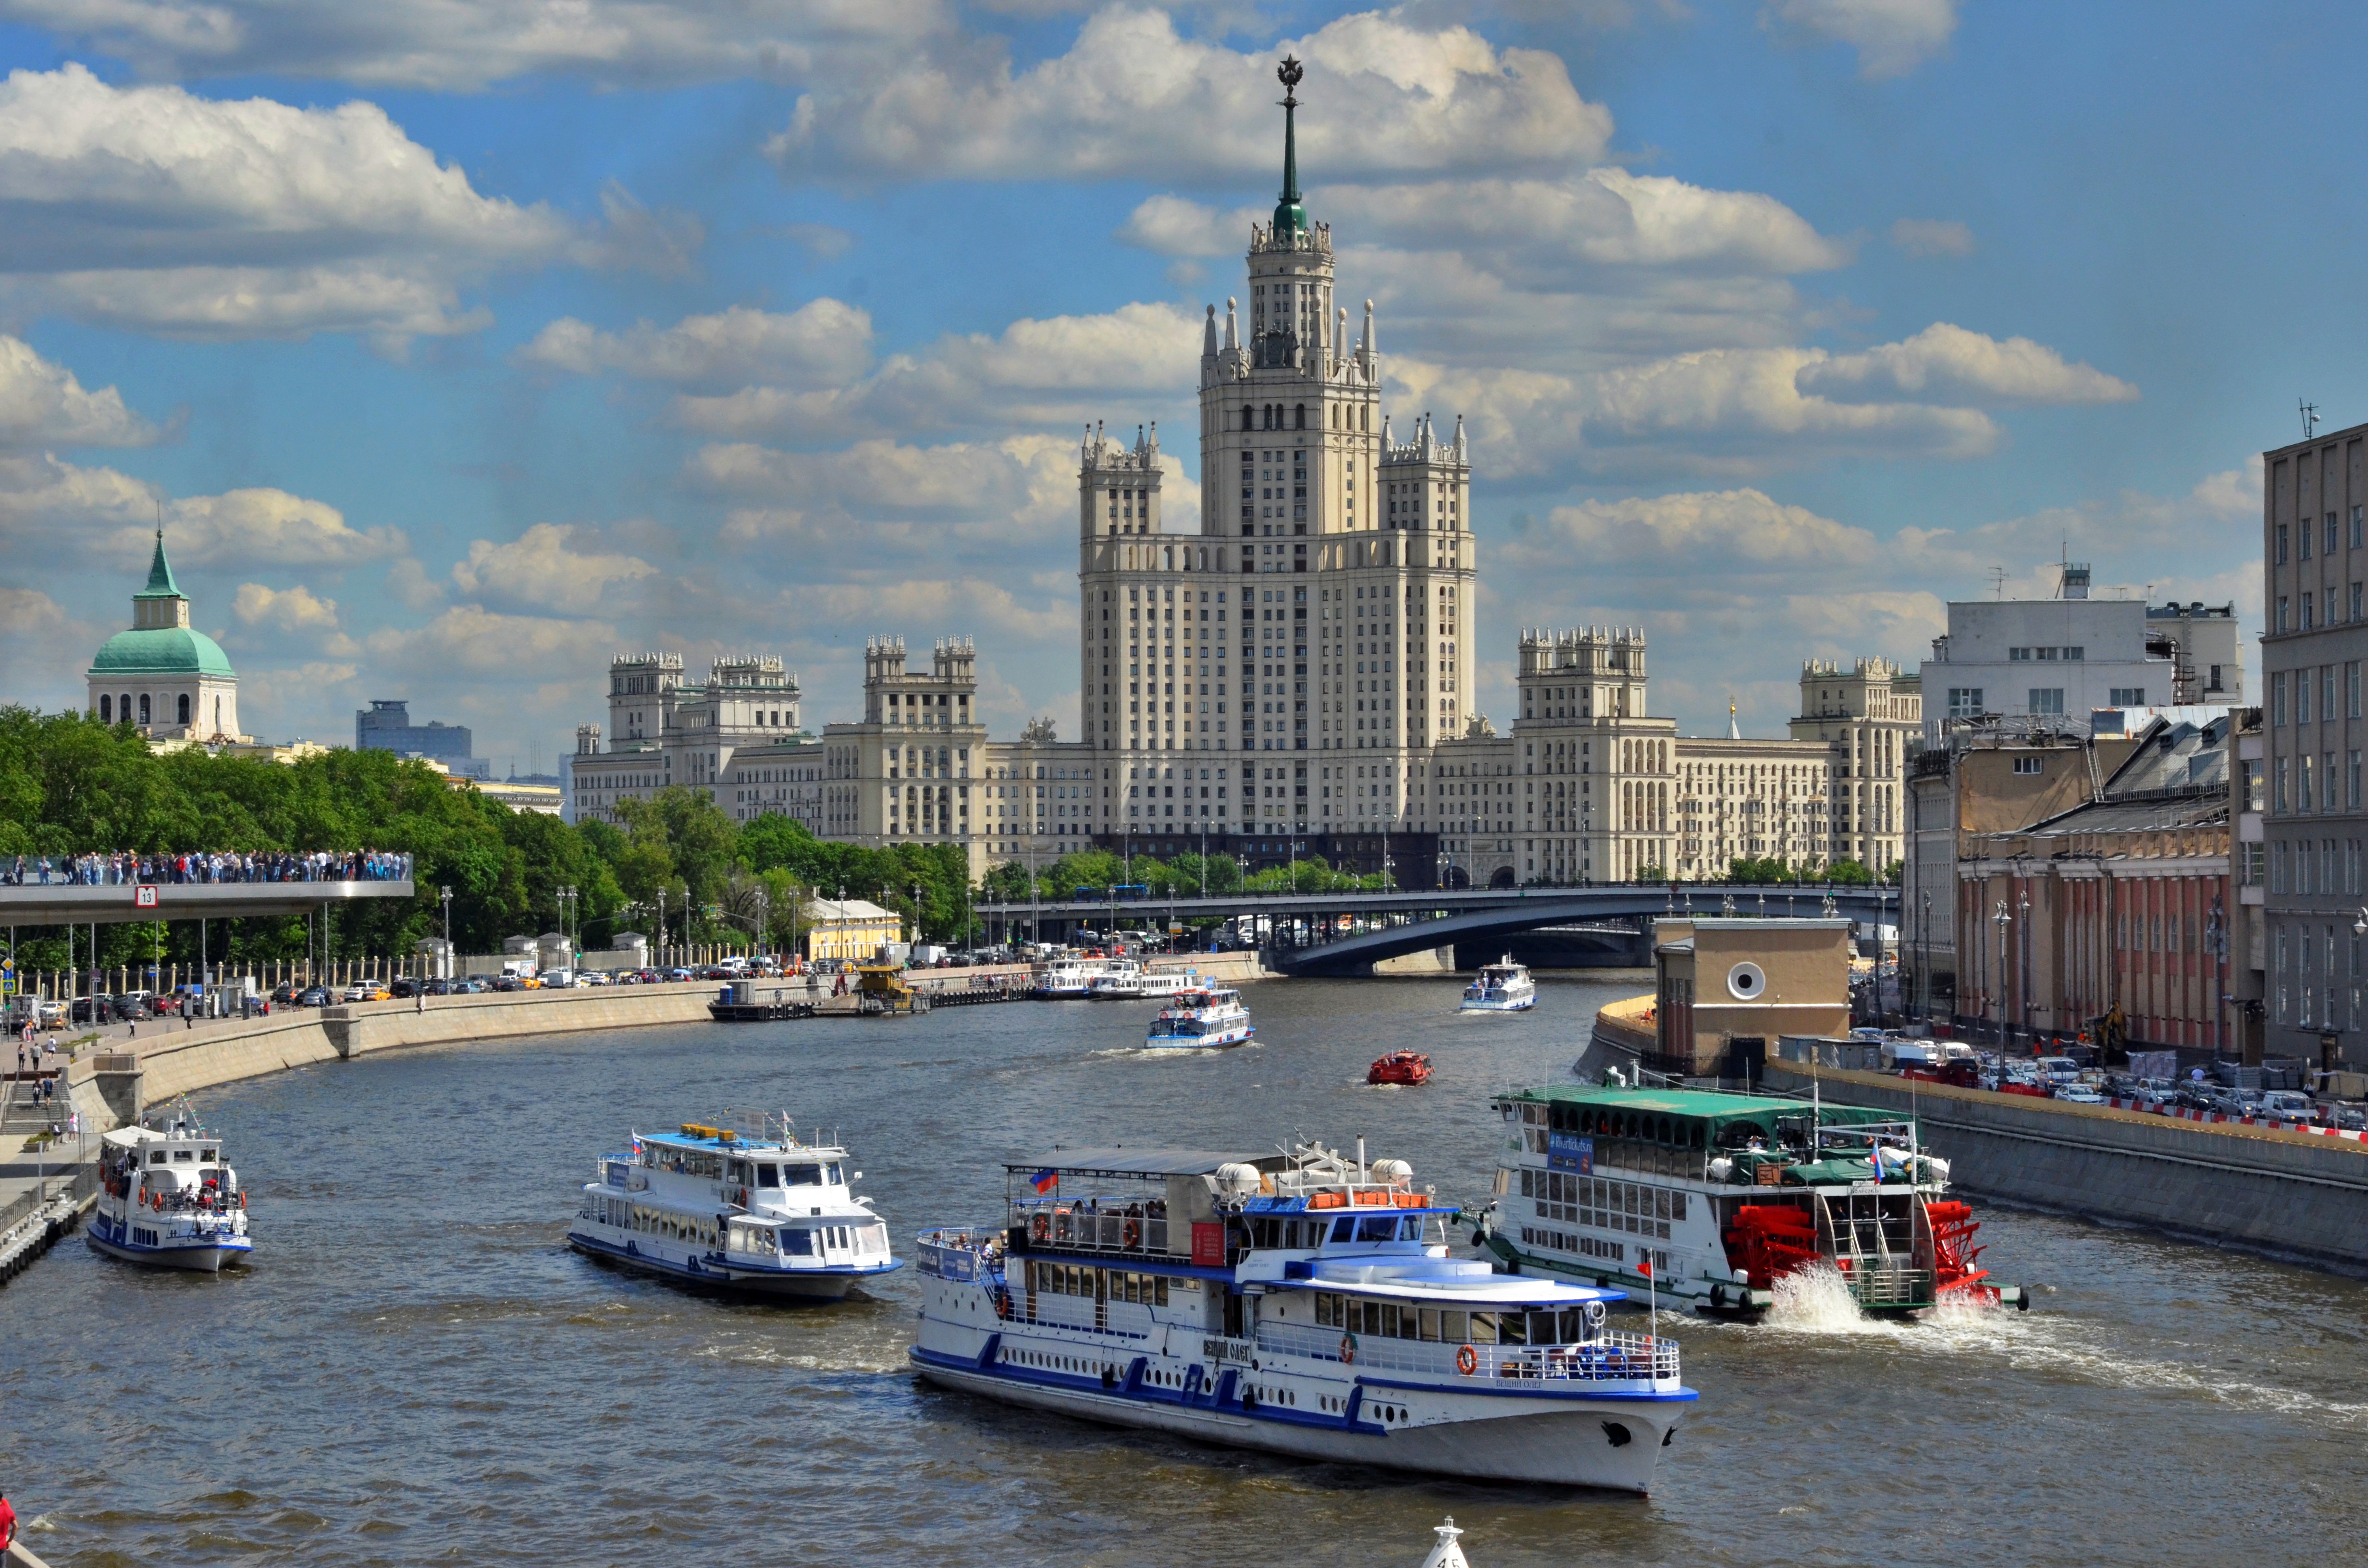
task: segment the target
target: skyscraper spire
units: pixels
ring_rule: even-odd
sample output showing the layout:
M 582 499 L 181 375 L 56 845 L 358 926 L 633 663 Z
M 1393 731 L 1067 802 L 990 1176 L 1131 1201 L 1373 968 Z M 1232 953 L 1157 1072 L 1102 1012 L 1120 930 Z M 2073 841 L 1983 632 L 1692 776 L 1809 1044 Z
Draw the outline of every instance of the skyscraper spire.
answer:
M 1278 78 L 1285 87 L 1286 129 L 1283 187 L 1274 215 L 1274 240 L 1283 243 L 1308 231 L 1307 219 L 1298 186 L 1295 148 L 1295 87 L 1304 77 L 1304 67 L 1292 57 L 1287 56 L 1278 68 Z

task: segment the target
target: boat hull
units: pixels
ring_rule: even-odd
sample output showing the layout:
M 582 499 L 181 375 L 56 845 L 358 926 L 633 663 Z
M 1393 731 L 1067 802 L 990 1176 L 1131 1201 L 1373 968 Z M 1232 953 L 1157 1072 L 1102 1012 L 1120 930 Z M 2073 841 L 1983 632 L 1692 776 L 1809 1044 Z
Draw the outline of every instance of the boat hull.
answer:
M 831 1302 L 843 1300 L 856 1285 L 902 1266 L 894 1261 L 882 1266 L 837 1266 L 794 1270 L 738 1268 L 724 1261 L 669 1257 L 656 1251 L 641 1249 L 637 1240 L 618 1243 L 580 1229 L 569 1232 L 568 1244 L 581 1254 L 616 1267 L 699 1289 L 766 1299 Z
M 1534 994 L 1508 999 L 1490 1000 L 1467 998 L 1462 1004 L 1460 1011 L 1477 1013 L 1511 1013 L 1530 1010 L 1535 1006 Z
M 1364 1384 L 1364 1399 L 1415 1398 L 1434 1408 L 1439 1418 L 1422 1425 L 1385 1427 L 1350 1418 L 1313 1417 L 1304 1409 L 1247 1409 L 1164 1391 L 1104 1391 L 1086 1379 L 980 1364 L 916 1346 L 909 1354 L 916 1373 L 931 1383 L 1018 1405 L 1112 1425 L 1159 1431 L 1191 1440 L 1303 1459 L 1490 1481 L 1649 1494 L 1662 1447 L 1673 1437 L 1679 1407 L 1674 1401 L 1579 1398 L 1551 1401 L 1398 1391 L 1385 1381 Z M 1615 1445 L 1606 1427 L 1621 1427 L 1626 1437 Z
M 1247 1043 L 1256 1034 L 1255 1027 L 1245 1024 L 1199 1036 L 1168 1036 L 1148 1037 L 1144 1044 L 1146 1051 L 1156 1052 L 1185 1052 L 1227 1049 Z
M 246 1237 L 225 1238 L 216 1242 L 178 1245 L 148 1246 L 104 1236 L 96 1225 L 85 1235 L 90 1248 L 107 1256 L 142 1267 L 214 1274 L 226 1266 L 244 1265 L 252 1251 L 252 1242 Z

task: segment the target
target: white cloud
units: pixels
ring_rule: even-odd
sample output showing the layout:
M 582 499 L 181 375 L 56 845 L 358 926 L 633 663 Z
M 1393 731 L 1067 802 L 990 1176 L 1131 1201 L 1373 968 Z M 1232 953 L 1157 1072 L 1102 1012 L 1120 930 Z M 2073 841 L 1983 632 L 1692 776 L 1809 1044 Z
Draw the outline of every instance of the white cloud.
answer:
M 1762 15 L 1763 25 L 1795 29 L 1826 40 L 1848 45 L 1858 51 L 1861 76 L 1873 80 L 1904 75 L 1946 46 L 1957 24 L 1956 0 L 1769 0 Z
M 266 99 L 208 101 L 176 86 L 114 87 L 72 62 L 53 72 L 16 71 L 0 84 L 0 266 L 12 276 L 11 291 L 31 302 L 116 324 L 193 336 L 298 335 L 318 330 L 363 330 L 392 337 L 472 330 L 490 318 L 459 304 L 461 286 L 494 268 L 540 265 L 590 242 L 551 210 L 479 195 L 461 170 L 442 165 L 371 103 L 304 109 Z
M 45 359 L 22 340 L 0 334 L 0 449 L 42 446 L 132 446 L 147 444 L 157 437 L 156 428 L 128 408 L 117 388 L 87 392 L 70 369 Z
M 2136 401 L 2136 387 L 2083 363 L 2067 364 L 2056 351 L 2021 336 L 2000 341 L 1944 323 L 1935 323 L 1909 339 L 1855 354 L 1821 358 L 1804 367 L 1799 379 L 1804 392 L 1864 397 L 1928 397 L 1942 401 L 2000 403 L 2088 404 Z
M 1251 226 L 1267 219 L 1268 210 L 1243 207 L 1223 215 L 1211 208 L 1170 194 L 1151 196 L 1137 206 L 1115 235 L 1121 242 L 1160 255 L 1179 257 L 1231 256 L 1247 249 Z
M 977 48 L 918 56 L 894 75 L 819 85 L 800 99 L 791 121 L 767 150 L 791 176 L 829 181 L 869 172 L 929 177 L 1052 178 L 1150 173 L 1167 178 L 1271 175 L 1279 162 L 1272 54 L 1287 51 L 1307 62 L 1306 110 L 1299 123 L 1301 166 L 1337 178 L 1373 173 L 1592 162 L 1611 132 L 1610 112 L 1579 97 L 1559 57 L 1539 51 L 1497 48 L 1467 28 L 1421 28 L 1392 11 L 1338 17 L 1311 35 L 1249 54 L 1179 36 L 1167 12 L 1113 5 L 1087 19 L 1069 51 L 1016 74 L 1001 51 Z
M 472 542 L 467 559 L 453 567 L 452 580 L 465 593 L 564 613 L 582 614 L 595 608 L 611 585 L 657 576 L 657 568 L 642 559 L 624 554 L 571 550 L 570 540 L 578 531 L 571 525 L 542 523 L 532 526 L 518 540 L 500 544 L 480 539 Z
M 507 685 L 556 677 L 590 685 L 622 641 L 616 628 L 605 622 L 500 614 L 472 604 L 453 607 L 419 628 L 384 628 L 363 640 L 375 673 L 386 678 L 428 677 L 488 679 Z
M 1962 222 L 1943 220 L 1921 220 L 1903 218 L 1894 222 L 1889 233 L 1893 244 L 1907 255 L 1917 257 L 1942 256 L 1960 257 L 1971 255 L 1976 247 L 1971 228 Z
M 643 320 L 622 333 L 606 333 L 573 317 L 550 323 L 518 355 L 527 363 L 584 375 L 609 369 L 642 379 L 711 388 L 730 388 L 754 384 L 830 387 L 851 381 L 871 367 L 872 325 L 867 311 L 823 297 L 784 315 L 739 305 L 717 313 L 688 317 L 664 329 Z
M 20 572 L 67 550 L 75 560 L 126 571 L 146 566 L 160 517 L 175 564 L 249 568 L 260 561 L 282 567 L 341 569 L 404 557 L 408 546 L 401 530 L 386 526 L 357 531 L 334 506 L 271 487 L 242 488 L 213 495 L 170 497 L 160 488 L 109 468 L 76 466 L 47 454 L 0 458 L 0 550 Z
M 266 74 L 449 91 L 475 89 L 529 75 L 577 75 L 617 86 L 648 86 L 737 76 L 801 80 L 849 67 L 946 29 L 950 8 L 940 0 L 738 0 L 727 6 L 684 0 L 377 0 L 368 5 L 288 6 L 281 0 L 0 0 L 0 14 L 124 60 L 154 77 Z
M 2248 457 L 2243 468 L 2217 472 L 2198 483 L 2192 493 L 2192 498 L 2213 515 L 2234 520 L 2259 520 L 2263 509 L 2262 460 L 2258 453 Z
M 318 631 L 335 632 L 339 625 L 336 601 L 321 597 L 301 584 L 284 590 L 276 590 L 265 585 L 251 582 L 241 585 L 234 596 L 233 609 L 239 619 L 249 626 L 263 624 L 281 631 Z

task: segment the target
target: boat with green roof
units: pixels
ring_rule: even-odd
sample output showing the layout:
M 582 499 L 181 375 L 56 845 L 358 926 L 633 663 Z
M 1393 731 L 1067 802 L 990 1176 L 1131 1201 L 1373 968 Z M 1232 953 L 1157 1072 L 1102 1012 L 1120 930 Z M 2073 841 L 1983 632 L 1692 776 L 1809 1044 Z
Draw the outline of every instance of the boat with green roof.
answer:
M 1863 1311 L 1909 1314 L 1950 1301 L 2029 1306 L 2021 1288 L 1993 1283 L 1980 1267 L 1971 1207 L 1948 1195 L 1948 1163 L 1925 1151 L 1917 1122 L 1891 1112 L 1727 1090 L 1634 1086 L 1555 1085 L 1504 1092 L 1491 1100 L 1504 1125 L 1493 1199 L 1474 1218 L 1477 1244 L 1519 1273 L 1654 1291 L 1713 1313 L 1757 1315 L 1773 1304 L 1777 1280 L 1825 1266 L 1833 1269 Z

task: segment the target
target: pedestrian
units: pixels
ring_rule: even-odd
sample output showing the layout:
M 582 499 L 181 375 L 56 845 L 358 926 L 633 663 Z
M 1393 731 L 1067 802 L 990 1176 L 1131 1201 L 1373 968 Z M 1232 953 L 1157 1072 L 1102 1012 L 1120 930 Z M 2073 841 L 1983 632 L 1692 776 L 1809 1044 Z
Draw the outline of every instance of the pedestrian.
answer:
M 4 1493 L 0 1493 L 0 1553 L 6 1553 L 15 1542 L 17 1533 L 17 1518 Z

